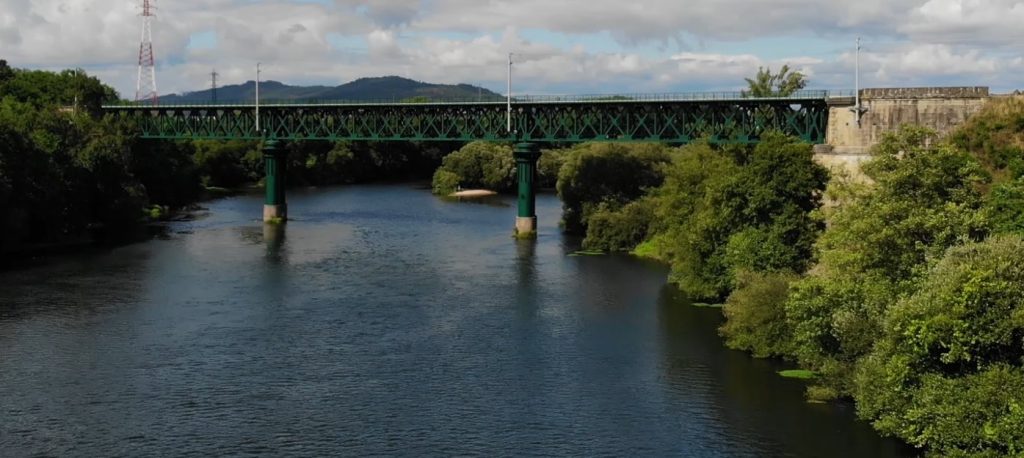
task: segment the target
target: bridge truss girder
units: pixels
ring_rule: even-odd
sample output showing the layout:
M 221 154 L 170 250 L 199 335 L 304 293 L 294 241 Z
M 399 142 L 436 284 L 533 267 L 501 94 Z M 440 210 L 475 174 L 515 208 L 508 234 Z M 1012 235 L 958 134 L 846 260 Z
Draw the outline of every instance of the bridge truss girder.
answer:
M 513 105 L 513 133 L 506 132 L 506 105 L 499 103 L 272 105 L 260 107 L 260 122 L 264 131 L 262 135 L 255 130 L 255 107 L 251 105 L 193 106 L 121 106 L 105 107 L 106 112 L 134 124 L 141 137 L 159 139 L 252 139 L 351 141 L 470 141 L 477 140 L 557 143 L 590 142 L 658 142 L 682 144 L 705 138 L 714 143 L 756 143 L 766 131 L 777 130 L 810 143 L 824 143 L 828 112 L 825 100 L 820 98 L 802 99 L 749 99 L 702 101 L 673 101 L 553 102 L 519 103 Z

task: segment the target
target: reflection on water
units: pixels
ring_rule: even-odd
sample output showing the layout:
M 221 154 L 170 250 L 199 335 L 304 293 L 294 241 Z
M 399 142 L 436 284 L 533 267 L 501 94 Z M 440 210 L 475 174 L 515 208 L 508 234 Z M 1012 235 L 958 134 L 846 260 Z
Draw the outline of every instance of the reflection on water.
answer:
M 540 234 L 536 242 L 512 239 L 513 214 L 510 198 L 498 198 L 499 205 L 473 205 L 434 198 L 428 192 L 401 186 L 367 186 L 292 193 L 287 227 L 260 224 L 258 196 L 241 196 L 212 202 L 209 216 L 172 226 L 171 237 L 0 276 L 0 455 L 377 455 L 382 454 L 782 456 L 900 456 L 899 444 L 879 438 L 843 405 L 810 405 L 802 401 L 802 383 L 776 377 L 774 365 L 723 348 L 715 330 L 721 319 L 718 310 L 693 308 L 665 283 L 664 268 L 627 257 L 568 257 L 577 244 L 558 232 L 559 202 L 552 196 L 539 197 Z
M 263 223 L 263 236 L 262 241 L 266 249 L 266 258 L 273 263 L 277 264 L 284 262 L 282 255 L 282 248 L 285 242 L 285 224 L 273 224 Z

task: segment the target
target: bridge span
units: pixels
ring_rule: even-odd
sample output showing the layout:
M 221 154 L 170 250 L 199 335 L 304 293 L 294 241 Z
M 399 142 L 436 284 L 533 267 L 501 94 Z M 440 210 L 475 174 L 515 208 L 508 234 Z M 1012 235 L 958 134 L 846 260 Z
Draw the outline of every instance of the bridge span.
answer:
M 540 145 L 588 142 L 657 142 L 682 145 L 702 138 L 712 143 L 753 144 L 767 131 L 780 131 L 812 144 L 825 143 L 829 112 L 827 91 L 802 91 L 785 98 L 749 98 L 740 93 L 658 94 L 581 96 L 529 96 L 513 98 L 510 111 L 505 101 L 351 102 L 305 102 L 246 104 L 174 105 L 131 104 L 103 106 L 104 112 L 134 125 L 140 137 L 151 139 L 230 139 L 263 140 L 266 180 L 265 221 L 281 221 L 287 218 L 283 152 L 275 146 L 282 141 L 492 141 L 513 143 L 519 184 L 517 234 L 528 237 L 536 234 L 534 181 Z

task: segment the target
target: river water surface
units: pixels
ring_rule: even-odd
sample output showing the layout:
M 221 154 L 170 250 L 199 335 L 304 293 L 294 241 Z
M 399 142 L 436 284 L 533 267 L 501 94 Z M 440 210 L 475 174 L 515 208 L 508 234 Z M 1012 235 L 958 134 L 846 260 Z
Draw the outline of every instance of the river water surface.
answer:
M 540 237 L 536 242 L 517 242 L 510 237 L 515 209 L 508 197 L 481 204 L 447 202 L 412 186 L 392 185 L 338 188 L 290 193 L 291 221 L 283 231 L 265 229 L 258 220 L 262 203 L 258 195 L 215 200 L 198 220 L 173 224 L 167 237 L 100 253 L 66 258 L 38 267 L 0 274 L 0 456 L 311 455 L 576 455 L 888 457 L 907 453 L 897 442 L 881 439 L 845 405 L 805 403 L 802 382 L 779 378 L 776 365 L 724 349 L 716 332 L 721 311 L 694 307 L 665 284 L 666 268 L 629 257 L 575 257 L 576 243 L 558 233 L 559 203 L 554 196 L 539 197 Z

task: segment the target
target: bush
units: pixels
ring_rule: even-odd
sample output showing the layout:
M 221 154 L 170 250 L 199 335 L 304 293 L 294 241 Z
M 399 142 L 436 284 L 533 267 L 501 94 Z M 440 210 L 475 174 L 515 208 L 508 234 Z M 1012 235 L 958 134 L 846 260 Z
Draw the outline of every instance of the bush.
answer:
M 757 357 L 782 357 L 792 355 L 792 330 L 786 316 L 785 305 L 789 292 L 789 285 L 799 277 L 790 273 L 767 273 L 747 271 L 741 271 L 737 276 L 737 287 L 726 301 L 723 310 L 727 320 L 719 330 L 730 348 L 748 351 Z
M 669 148 L 659 144 L 646 144 L 628 145 L 605 143 L 589 143 L 574 147 L 559 172 L 557 188 L 563 203 L 563 225 L 566 232 L 574 234 L 587 234 L 587 220 L 604 203 L 613 208 L 624 205 L 642 196 L 647 189 L 660 185 L 663 180 L 662 166 L 670 161 Z
M 500 192 L 506 192 L 514 190 L 516 185 L 515 176 L 516 169 L 511 146 L 478 141 L 473 142 L 450 154 L 444 158 L 440 169 L 458 177 L 457 183 L 461 183 L 464 187 L 480 187 Z M 435 178 L 440 177 L 449 183 L 434 183 L 432 187 L 436 189 L 446 189 L 446 185 L 455 180 L 448 174 L 434 174 Z
M 994 232 L 999 233 L 1017 233 L 1024 234 L 1024 178 L 1019 178 L 1015 180 L 997 185 L 986 198 L 986 211 Z
M 1024 98 L 1023 97 L 994 98 L 988 101 L 981 111 L 975 115 L 950 135 L 951 142 L 956 146 L 973 154 L 995 179 L 997 183 L 1021 177 L 1024 172 L 1024 121 Z
M 826 170 L 814 162 L 810 146 L 778 134 L 768 134 L 753 150 L 716 149 L 706 144 L 695 144 L 684 148 L 678 159 L 667 170 L 664 185 L 653 193 L 656 204 L 652 243 L 659 251 L 654 257 L 668 260 L 672 268 L 669 278 L 694 300 L 721 301 L 733 290 L 736 271 L 753 270 L 769 272 L 804 272 L 811 262 L 815 240 L 824 225 L 813 213 L 819 206 L 828 176 Z
M 438 169 L 432 179 L 432 193 L 439 195 L 448 195 L 456 192 L 460 185 L 460 179 L 459 175 L 444 169 Z
M 543 150 L 537 164 L 537 187 L 551 189 L 556 188 L 559 174 L 561 168 L 571 155 L 573 150 L 559 149 L 553 149 L 551 150 Z
M 915 445 L 928 446 L 942 454 L 975 454 L 1016 455 L 1024 452 L 1024 284 L 1024 239 L 1018 236 L 999 236 L 986 241 L 951 249 L 923 280 L 916 292 L 895 304 L 885 320 L 880 342 L 859 367 L 855 381 L 859 413 L 883 432 L 898 436 Z
M 985 216 L 980 212 L 981 198 L 976 185 L 984 180 L 984 172 L 971 156 L 956 148 L 932 142 L 928 131 L 914 127 L 888 136 L 875 148 L 875 159 L 863 168 L 875 184 L 867 190 L 853 193 L 830 214 L 831 227 L 818 241 L 820 263 L 809 276 L 794 284 L 787 307 L 788 316 L 795 322 L 794 336 L 801 364 L 823 374 L 823 381 L 843 395 L 850 394 L 850 381 L 855 363 L 869 352 L 881 334 L 883 317 L 899 297 L 914 292 L 921 275 L 952 246 L 983 238 L 986 232 Z
M 259 151 L 258 145 L 254 142 L 246 141 L 227 141 L 197 140 L 192 142 L 194 150 L 194 161 L 202 176 L 202 181 L 206 186 L 215 187 L 234 188 L 249 182 L 256 181 L 262 177 L 262 170 L 258 170 L 256 175 L 251 174 L 252 171 L 245 166 L 244 158 L 253 150 Z M 262 153 L 258 157 L 262 162 Z
M 592 213 L 587 222 L 588 229 L 586 237 L 583 241 L 583 249 L 590 250 L 612 252 L 624 252 L 633 250 L 646 238 L 653 215 L 653 202 L 648 199 L 641 199 L 625 205 L 616 209 L 613 204 L 606 203 L 599 205 L 597 210 Z

